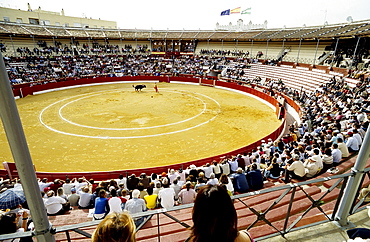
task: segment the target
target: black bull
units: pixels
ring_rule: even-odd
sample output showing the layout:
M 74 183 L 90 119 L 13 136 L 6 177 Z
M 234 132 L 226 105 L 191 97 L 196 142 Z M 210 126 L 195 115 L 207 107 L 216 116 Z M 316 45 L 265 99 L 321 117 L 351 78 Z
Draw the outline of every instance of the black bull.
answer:
M 134 90 L 137 91 L 137 92 L 143 90 L 141 89 L 146 88 L 146 85 L 135 85 L 137 86 L 134 85 L 132 86 L 136 89 Z

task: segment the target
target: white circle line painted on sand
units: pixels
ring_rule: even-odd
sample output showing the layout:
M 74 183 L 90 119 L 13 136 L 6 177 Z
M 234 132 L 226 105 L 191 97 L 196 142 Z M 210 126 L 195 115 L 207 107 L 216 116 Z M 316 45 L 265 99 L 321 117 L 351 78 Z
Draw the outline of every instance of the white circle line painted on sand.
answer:
M 61 131 L 53 128 L 48 125 L 43 121 L 42 116 L 45 111 L 46 110 L 50 107 L 56 104 L 66 100 L 71 99 L 75 97 L 71 97 L 61 100 L 49 105 L 43 109 L 40 113 L 39 118 L 40 123 L 45 127 L 50 130 L 54 132 L 66 135 L 77 137 L 89 138 L 100 139 L 124 139 L 143 138 L 154 137 L 159 136 L 173 134 L 187 131 L 201 126 L 210 122 L 216 118 L 220 112 L 221 106 L 216 100 L 207 96 L 203 94 L 197 93 L 197 94 L 208 98 L 216 103 L 219 108 L 219 112 L 214 116 L 208 120 L 204 122 L 194 126 L 185 129 L 173 131 L 171 132 L 162 133 L 150 135 L 138 136 L 126 136 L 122 137 L 100 136 L 95 136 L 83 135 L 72 133 Z M 87 94 L 81 94 L 84 95 L 89 95 L 89 93 Z M 106 90 L 102 91 L 100 92 L 105 92 Z
M 61 134 L 73 136 L 78 137 L 88 138 L 103 139 L 126 139 L 141 138 L 145 138 L 154 137 L 172 134 L 183 132 L 199 127 L 210 122 L 215 119 L 218 115 L 219 114 L 216 115 L 210 119 L 204 122 L 199 124 L 185 129 L 173 131 L 171 132 L 162 133 L 150 135 L 139 136 L 123 137 L 99 136 L 94 136 L 82 135 L 71 133 L 60 131 L 52 128 L 48 126 L 42 122 L 41 123 L 50 130 Z
M 60 118 L 66 122 L 76 126 L 93 129 L 110 130 L 134 130 L 151 129 L 169 126 L 178 124 L 186 122 L 196 118 L 203 114 L 206 111 L 207 107 L 206 103 L 201 99 L 197 97 L 184 93 L 187 95 L 198 100 L 203 103 L 203 108 L 201 112 L 194 116 L 177 122 L 166 124 L 154 126 L 146 127 L 126 128 L 112 128 L 100 127 L 84 125 L 74 122 L 73 122 L 69 120 L 63 116 L 62 111 L 66 106 L 70 104 L 81 100 L 87 98 L 94 96 L 101 95 L 100 93 L 96 94 L 79 98 L 63 105 L 59 110 L 59 114 Z M 164 90 L 164 92 L 172 92 L 177 93 L 184 94 L 183 92 L 171 91 Z M 163 93 L 163 88 L 162 91 Z

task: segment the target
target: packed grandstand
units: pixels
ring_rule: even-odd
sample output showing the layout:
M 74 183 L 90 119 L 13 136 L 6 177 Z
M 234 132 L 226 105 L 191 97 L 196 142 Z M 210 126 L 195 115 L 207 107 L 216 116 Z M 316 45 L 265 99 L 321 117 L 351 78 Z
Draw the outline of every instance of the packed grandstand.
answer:
M 287 228 L 286 222 L 295 227 L 309 224 L 310 218 L 317 218 L 321 211 L 323 215 L 318 221 L 333 221 L 336 213 L 347 182 L 364 139 L 369 124 L 368 115 L 370 111 L 369 44 L 370 20 L 351 23 L 289 29 L 270 29 L 241 32 L 213 31 L 176 31 L 91 29 L 33 25 L 0 22 L 0 46 L 14 96 L 21 98 L 39 91 L 63 86 L 120 80 L 140 80 L 144 78 L 161 81 L 202 82 L 247 92 L 273 103 L 282 122 L 282 127 L 272 134 L 233 152 L 206 159 L 150 169 L 80 174 L 36 173 L 50 222 L 58 229 L 55 237 L 57 241 L 71 240 L 88 241 L 98 222 L 79 226 L 75 224 L 102 218 L 100 213 L 92 212 L 97 197 L 103 196 L 111 198 L 119 197 L 119 206 L 106 206 L 113 210 L 127 210 L 132 214 L 138 230 L 136 236 L 137 241 L 147 241 L 159 238 L 164 241 L 185 241 L 190 235 L 188 227 L 192 225 L 192 205 L 197 191 L 206 185 L 222 185 L 232 197 L 238 216 L 238 230 L 246 229 L 256 239 L 275 234 L 287 234 L 291 228 Z M 1 190 L 22 189 L 17 174 L 6 162 L 7 169 L 1 170 Z M 370 184 L 370 179 L 364 178 L 356 193 L 356 199 L 351 203 L 357 208 L 363 208 L 368 194 L 362 190 Z M 146 200 L 144 209 L 132 208 L 132 201 L 139 198 Z M 31 217 L 23 212 L 27 227 L 19 221 L 25 229 L 32 230 Z M 19 211 L 19 203 L 3 209 Z M 61 198 L 57 208 L 51 205 L 57 197 Z M 293 189 L 285 184 L 300 184 Z M 173 196 L 168 196 L 168 188 L 173 190 Z M 22 211 L 27 211 L 27 204 L 23 204 Z M 157 220 L 153 214 L 159 214 L 161 219 Z M 145 216 L 141 212 L 150 211 Z

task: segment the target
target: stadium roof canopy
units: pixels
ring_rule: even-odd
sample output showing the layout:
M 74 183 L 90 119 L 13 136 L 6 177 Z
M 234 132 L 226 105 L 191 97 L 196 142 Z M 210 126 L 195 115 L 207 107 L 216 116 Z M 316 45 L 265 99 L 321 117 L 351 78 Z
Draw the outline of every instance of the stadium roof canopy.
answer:
M 370 37 L 370 20 L 363 20 L 350 23 L 346 23 L 318 26 L 313 26 L 294 28 L 268 29 L 256 29 L 240 32 L 226 31 L 178 30 L 161 30 L 129 29 L 101 29 L 85 28 L 69 27 L 51 26 L 28 24 L 21 24 L 5 22 L 0 22 L 0 36 L 37 36 L 65 38 L 71 37 L 78 38 L 85 38 L 100 39 L 104 38 L 111 39 L 118 39 L 153 40 L 189 40 L 212 41 L 249 41 L 253 40 L 258 41 L 279 41 L 283 40 L 292 41 L 296 41 L 301 39 L 310 40 L 318 39 L 325 40 L 340 38 Z

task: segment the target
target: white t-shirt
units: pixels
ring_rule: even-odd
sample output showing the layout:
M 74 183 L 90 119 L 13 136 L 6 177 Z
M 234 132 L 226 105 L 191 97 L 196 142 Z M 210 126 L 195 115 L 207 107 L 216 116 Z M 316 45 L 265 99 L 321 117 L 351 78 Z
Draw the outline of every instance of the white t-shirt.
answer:
M 222 172 L 224 174 L 229 175 L 230 173 L 230 165 L 227 163 L 223 164 L 221 164 Z
M 161 190 L 160 190 L 158 194 L 158 198 L 161 199 L 161 203 L 162 207 L 168 209 L 168 208 L 172 208 L 174 206 L 174 202 L 175 192 L 173 188 L 165 188 Z
M 71 194 L 71 188 L 75 186 L 74 184 L 70 183 L 65 183 L 64 185 L 63 183 L 63 187 L 62 185 L 64 192 L 64 194 L 69 195 Z
M 213 173 L 218 174 L 222 173 L 221 172 L 221 168 L 220 165 L 216 164 L 218 165 L 211 165 L 211 166 L 213 169 Z
M 210 166 L 208 167 L 203 167 L 201 168 L 204 172 L 206 178 L 210 178 L 210 174 L 213 172 L 213 168 Z
M 362 139 L 360 134 L 359 133 L 355 133 L 354 135 L 353 133 L 353 137 L 357 139 L 359 146 L 362 144 Z
M 90 204 L 92 194 L 83 192 L 79 192 L 80 197 L 79 202 L 78 201 L 79 206 L 84 207 L 88 207 Z
M 47 186 L 48 187 L 52 184 L 54 183 L 52 182 L 43 183 L 45 182 L 39 182 L 39 185 L 40 191 L 44 192 L 44 190 Z
M 318 167 L 322 169 L 323 167 L 323 163 L 322 159 L 320 155 L 313 155 L 311 158 L 315 160 Z
M 176 173 L 168 175 L 170 182 L 170 184 L 172 184 L 174 180 L 178 177 L 179 174 L 175 172 Z
M 116 212 L 118 213 L 122 212 L 121 203 L 121 199 L 117 197 L 111 197 L 108 201 L 108 202 L 110 209 L 110 213 Z
M 58 196 L 53 196 L 48 198 L 44 201 L 44 203 L 48 214 L 55 214 L 61 210 L 63 206 L 61 205 L 66 203 L 66 200 Z
M 120 184 L 124 184 L 124 188 L 127 188 L 127 178 L 124 177 L 123 179 L 116 179 L 117 184 L 119 185 Z
M 81 188 L 87 185 L 87 182 L 83 182 L 79 183 L 80 182 L 75 182 L 74 184 L 77 192 L 78 192 L 82 189 Z

